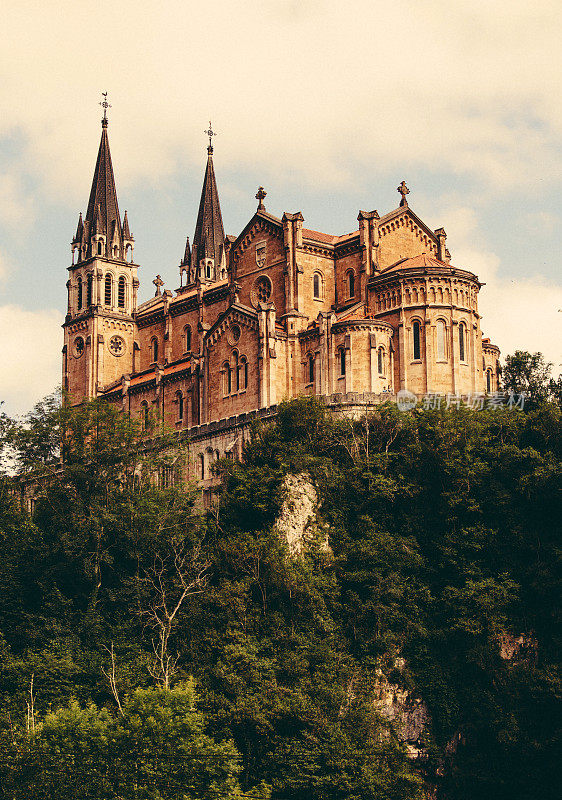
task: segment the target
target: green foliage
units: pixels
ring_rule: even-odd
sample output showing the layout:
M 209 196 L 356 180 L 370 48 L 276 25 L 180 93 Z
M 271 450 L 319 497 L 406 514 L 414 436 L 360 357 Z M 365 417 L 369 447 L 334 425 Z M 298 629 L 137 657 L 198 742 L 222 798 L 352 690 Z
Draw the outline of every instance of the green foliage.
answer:
M 10 756 L 4 772 L 4 794 L 15 800 L 50 800 L 55 797 L 66 796 L 83 800 L 195 800 L 206 798 L 217 800 L 241 797 L 238 781 L 239 755 L 231 741 L 216 742 L 204 733 L 204 718 L 195 708 L 193 684 L 168 690 L 136 690 L 124 704 L 120 716 L 91 704 L 83 709 L 76 701 L 47 715 L 29 731 L 20 731 L 9 744 Z M 263 785 L 253 796 L 267 800 L 269 792 Z
M 507 355 L 503 374 L 503 383 L 506 390 L 519 394 L 524 392 L 527 402 L 532 408 L 542 404 L 547 400 L 556 399 L 560 405 L 560 395 L 561 377 L 556 382 L 551 376 L 553 364 L 545 362 L 543 355 L 539 352 L 533 353 L 518 350 L 512 355 Z
M 364 420 L 336 419 L 315 399 L 303 398 L 281 406 L 275 423 L 256 427 L 241 462 L 220 462 L 223 486 L 220 507 L 203 516 L 186 487 L 159 488 L 152 475 L 183 455 L 172 436 L 160 451 L 144 444 L 134 426 L 102 403 L 60 412 L 56 420 L 64 434 L 65 462 L 49 469 L 33 521 L 21 511 L 6 486 L 0 513 L 0 724 L 2 785 L 10 798 L 60 796 L 59 785 L 75 797 L 224 797 L 268 784 L 274 800 L 417 799 L 424 777 L 448 800 L 555 798 L 561 697 L 559 596 L 562 560 L 559 538 L 562 485 L 562 413 L 555 402 L 540 402 L 522 411 L 450 409 L 403 413 L 388 403 Z M 321 499 L 317 524 L 329 537 L 330 551 L 312 543 L 301 558 L 291 558 L 273 525 L 285 497 L 286 474 L 308 473 Z M 374 711 L 373 694 L 385 679 L 422 698 L 430 711 L 422 742 L 428 758 L 412 763 L 392 727 Z M 515 642 L 510 659 L 500 657 L 502 641 Z M 198 702 L 195 706 L 190 674 L 198 681 Z M 220 755 L 220 770 L 207 755 Z

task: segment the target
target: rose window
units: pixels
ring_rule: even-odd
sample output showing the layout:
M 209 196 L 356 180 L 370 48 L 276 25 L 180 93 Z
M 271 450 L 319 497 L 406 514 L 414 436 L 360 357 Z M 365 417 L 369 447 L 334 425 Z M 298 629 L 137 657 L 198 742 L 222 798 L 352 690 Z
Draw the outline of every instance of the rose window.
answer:
M 74 342 L 74 353 L 76 357 L 80 357 L 84 351 L 84 339 L 81 337 L 77 337 Z
M 114 355 L 119 356 L 123 354 L 125 350 L 125 343 L 123 339 L 118 336 L 113 336 L 110 340 L 109 345 L 109 349 Z
M 256 288 L 256 292 L 258 301 L 263 302 L 267 302 L 271 295 L 271 285 L 269 279 L 266 277 L 262 277 L 257 281 Z

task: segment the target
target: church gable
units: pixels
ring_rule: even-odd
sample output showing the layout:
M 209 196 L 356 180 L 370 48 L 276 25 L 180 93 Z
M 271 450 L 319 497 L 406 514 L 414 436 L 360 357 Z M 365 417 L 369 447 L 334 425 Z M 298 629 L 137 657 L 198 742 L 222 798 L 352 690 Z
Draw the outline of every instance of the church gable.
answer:
M 414 257 L 425 253 L 434 256 L 438 256 L 439 241 L 437 235 L 408 207 L 402 207 L 382 217 L 379 224 L 379 265 L 382 271 L 401 259 Z
M 232 247 L 232 266 L 233 278 L 240 286 L 240 300 L 242 304 L 256 309 L 259 302 L 274 302 L 279 314 L 285 305 L 285 282 L 284 273 L 286 258 L 281 221 L 271 215 L 267 215 L 263 212 L 257 212 Z
M 217 322 L 208 333 L 206 339 L 208 386 L 207 405 L 214 418 L 225 418 L 259 406 L 258 356 L 259 334 L 257 314 L 235 303 Z

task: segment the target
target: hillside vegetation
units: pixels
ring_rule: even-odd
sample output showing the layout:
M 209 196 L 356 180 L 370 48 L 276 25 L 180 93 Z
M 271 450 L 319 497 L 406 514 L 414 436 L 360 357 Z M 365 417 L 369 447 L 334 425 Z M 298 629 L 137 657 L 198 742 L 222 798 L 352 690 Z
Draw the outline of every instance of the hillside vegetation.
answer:
M 561 734 L 560 610 L 562 463 L 562 413 L 555 402 L 539 401 L 526 410 L 414 410 L 405 414 L 389 403 L 363 421 L 336 420 L 309 397 L 282 406 L 274 424 L 256 428 L 241 463 L 219 462 L 224 487 L 218 507 L 201 512 L 189 487 L 159 488 L 150 477 L 166 468 L 180 472 L 182 452 L 145 453 L 135 427 L 98 402 L 75 411 L 39 408 L 31 428 L 15 431 L 21 467 L 41 465 L 46 478 L 32 519 L 21 511 L 8 477 L 0 485 L 0 796 L 11 800 L 64 797 L 86 800 L 270 797 L 279 800 L 407 800 L 430 794 L 455 800 L 557 798 Z M 308 475 L 319 497 L 316 523 L 303 554 L 294 558 L 274 526 L 283 503 L 287 475 Z M 373 701 L 380 684 L 398 686 L 428 709 L 416 759 L 409 758 L 403 739 Z M 62 430 L 65 444 L 63 469 L 48 465 Z

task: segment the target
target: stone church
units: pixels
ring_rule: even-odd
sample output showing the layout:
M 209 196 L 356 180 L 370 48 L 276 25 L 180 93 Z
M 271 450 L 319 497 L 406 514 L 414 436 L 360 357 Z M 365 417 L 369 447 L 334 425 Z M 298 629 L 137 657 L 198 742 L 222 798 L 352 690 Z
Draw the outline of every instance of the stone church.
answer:
M 380 216 L 377 211 L 359 211 L 357 230 L 338 236 L 305 228 L 302 212 L 274 215 L 265 206 L 266 191 L 259 187 L 257 210 L 238 235 L 225 235 L 213 162 L 211 128 L 200 203 L 192 243 L 188 239 L 179 268 L 180 287 L 174 292 L 164 289 L 159 275 L 153 282 L 156 294 L 146 302 L 138 303 L 139 279 L 128 215 L 120 216 L 108 137 L 106 112 L 86 215 L 78 220 L 68 281 L 68 308 L 64 325 L 63 386 L 74 405 L 93 397 L 106 397 L 150 429 L 154 417 L 184 434 L 189 442 L 190 474 L 204 487 L 214 484 L 210 466 L 217 457 L 238 457 L 251 418 L 272 416 L 279 401 L 304 394 L 322 396 L 330 409 L 357 414 L 405 389 L 417 394 L 472 395 L 497 391 L 499 349 L 482 336 L 478 308 L 479 279 L 470 270 L 452 265 L 444 228 L 432 230 L 409 207 L 406 183 L 399 184 L 399 206 Z

